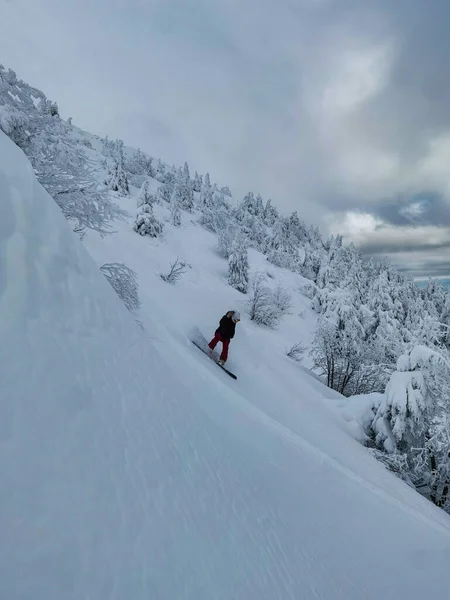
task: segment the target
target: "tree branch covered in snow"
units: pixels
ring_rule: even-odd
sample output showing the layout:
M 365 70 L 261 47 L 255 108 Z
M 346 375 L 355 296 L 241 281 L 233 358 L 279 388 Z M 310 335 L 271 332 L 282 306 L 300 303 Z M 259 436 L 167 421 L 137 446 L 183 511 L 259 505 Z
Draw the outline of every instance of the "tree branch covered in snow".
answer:
M 116 292 L 125 304 L 128 310 L 132 311 L 139 308 L 140 304 L 138 292 L 138 285 L 136 273 L 131 269 L 122 263 L 106 263 L 100 267 L 100 269 Z

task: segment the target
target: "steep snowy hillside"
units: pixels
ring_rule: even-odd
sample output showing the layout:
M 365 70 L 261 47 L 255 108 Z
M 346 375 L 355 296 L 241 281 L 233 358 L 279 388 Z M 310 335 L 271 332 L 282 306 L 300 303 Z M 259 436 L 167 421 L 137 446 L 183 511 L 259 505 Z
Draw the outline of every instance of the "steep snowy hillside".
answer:
M 143 308 L 147 333 L 140 330 L 69 227 L 55 204 L 36 182 L 31 167 L 21 151 L 0 132 L 0 377 L 2 381 L 0 411 L 0 597 L 10 600 L 113 599 L 325 599 L 417 599 L 442 592 L 449 584 L 450 524 L 448 517 L 392 476 L 353 441 L 321 404 L 318 383 L 281 357 L 269 367 L 262 347 L 268 341 L 243 320 L 233 351 L 240 378 L 233 382 L 205 357 L 190 346 L 179 320 L 198 322 L 208 303 L 193 291 L 184 302 L 149 268 Z M 183 294 L 196 287 L 204 291 L 208 277 L 199 266 L 184 283 Z M 141 246 L 142 271 L 153 246 L 133 233 Z M 210 306 L 202 322 L 211 326 L 222 306 Z M 214 291 L 222 292 L 217 278 L 208 280 Z M 223 307 L 237 299 L 223 295 Z M 180 317 L 169 318 L 176 306 Z

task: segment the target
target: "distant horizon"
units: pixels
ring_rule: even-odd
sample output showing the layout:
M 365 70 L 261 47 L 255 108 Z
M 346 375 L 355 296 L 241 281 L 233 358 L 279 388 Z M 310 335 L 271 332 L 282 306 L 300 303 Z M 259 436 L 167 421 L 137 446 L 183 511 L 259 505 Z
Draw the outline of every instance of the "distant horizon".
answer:
M 450 288 L 450 276 L 442 277 L 444 276 L 430 276 L 428 277 L 417 277 L 413 278 L 414 282 L 421 288 L 425 288 L 429 280 L 429 279 L 433 279 L 438 280 L 441 285 L 447 290 L 449 290 Z

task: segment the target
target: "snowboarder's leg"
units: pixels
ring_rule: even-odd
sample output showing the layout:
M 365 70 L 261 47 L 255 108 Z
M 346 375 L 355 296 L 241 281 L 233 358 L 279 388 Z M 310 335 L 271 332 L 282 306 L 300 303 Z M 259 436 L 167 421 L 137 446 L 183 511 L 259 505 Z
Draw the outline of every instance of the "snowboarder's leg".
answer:
M 221 364 L 224 364 L 226 361 L 228 356 L 228 352 L 230 340 L 223 337 L 222 342 L 222 346 L 223 344 L 222 351 L 220 358 Z
M 214 338 L 212 339 L 208 345 L 211 350 L 213 350 L 219 341 L 221 341 L 222 337 L 219 331 L 216 331 L 215 334 Z

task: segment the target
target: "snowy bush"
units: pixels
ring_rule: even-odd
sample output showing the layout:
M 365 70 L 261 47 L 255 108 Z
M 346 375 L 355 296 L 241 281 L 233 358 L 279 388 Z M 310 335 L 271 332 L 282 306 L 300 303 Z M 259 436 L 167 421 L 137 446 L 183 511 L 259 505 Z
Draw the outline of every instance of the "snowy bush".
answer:
M 106 263 L 100 267 L 100 269 L 116 292 L 125 304 L 128 310 L 131 311 L 139 308 L 140 304 L 138 293 L 138 285 L 136 273 L 131 269 L 122 263 Z
M 166 274 L 160 274 L 161 278 L 168 283 L 175 284 L 181 277 L 186 271 L 187 263 L 183 261 L 181 261 L 177 258 L 174 262 L 170 264 L 170 271 Z
M 290 358 L 300 363 L 303 359 L 306 348 L 301 342 L 297 342 L 299 343 L 294 344 L 290 349 L 286 350 L 286 355 Z
M 285 315 L 290 314 L 293 307 L 291 296 L 289 292 L 280 285 L 278 285 L 272 293 L 273 299 L 274 304 L 278 311 L 281 319 Z
M 277 327 L 283 315 L 279 310 L 274 299 L 274 295 L 272 291 L 266 284 L 265 275 L 259 272 L 252 277 L 252 292 L 248 302 L 250 310 L 250 319 L 262 325 L 272 328 Z

